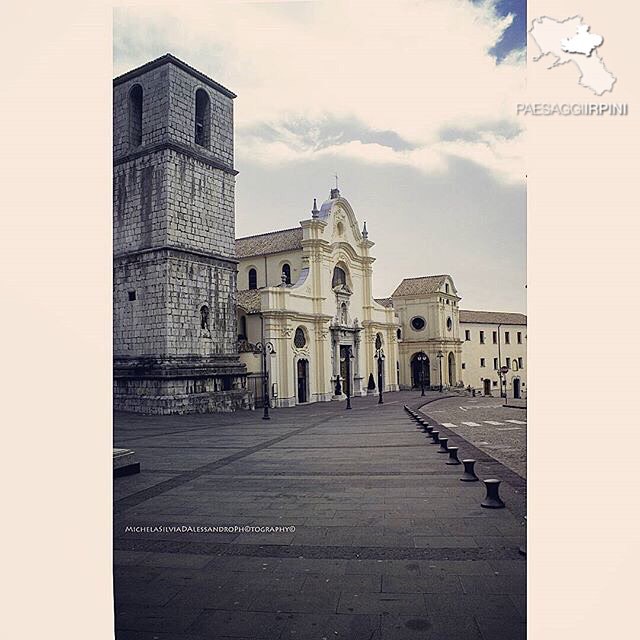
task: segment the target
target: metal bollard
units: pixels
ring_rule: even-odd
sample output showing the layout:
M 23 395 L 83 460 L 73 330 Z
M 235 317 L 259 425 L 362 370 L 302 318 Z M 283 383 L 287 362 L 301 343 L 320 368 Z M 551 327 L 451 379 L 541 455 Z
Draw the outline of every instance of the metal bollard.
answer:
M 458 447 L 451 447 L 448 449 L 449 453 L 449 460 L 445 461 L 447 465 L 460 465 L 461 463 L 459 459 L 458 458 Z
M 484 500 L 481 504 L 482 507 L 487 508 L 496 509 L 505 507 L 505 503 L 501 499 L 499 495 L 499 486 L 501 481 L 497 479 L 486 479 L 484 481 L 486 488 L 486 496 Z
M 472 482 L 479 481 L 479 479 L 475 473 L 474 466 L 476 461 L 473 459 L 463 459 L 462 462 L 464 466 L 464 471 L 460 481 L 467 482 Z
M 447 445 L 448 441 L 448 438 L 440 438 L 439 436 L 439 441 L 440 447 L 437 452 L 438 453 L 448 453 L 448 449 Z
M 432 430 L 431 434 L 432 442 L 431 444 L 438 444 L 439 434 L 439 432 L 435 430 Z

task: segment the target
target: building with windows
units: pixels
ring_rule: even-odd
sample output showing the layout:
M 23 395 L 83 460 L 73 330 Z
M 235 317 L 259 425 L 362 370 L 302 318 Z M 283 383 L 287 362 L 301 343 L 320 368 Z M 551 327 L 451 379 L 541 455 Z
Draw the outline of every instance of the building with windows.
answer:
M 526 394 L 527 318 L 525 314 L 482 311 L 460 310 L 459 314 L 462 342 L 462 379 L 465 386 L 470 386 L 485 395 L 498 395 L 507 393 L 509 397 L 521 398 Z
M 459 297 L 452 278 L 447 274 L 411 278 L 405 278 L 394 291 L 391 297 L 377 300 L 381 305 L 393 309 L 399 323 L 399 349 L 398 378 L 400 388 L 405 389 L 420 387 L 453 387 L 461 385 L 461 340 L 459 334 Z

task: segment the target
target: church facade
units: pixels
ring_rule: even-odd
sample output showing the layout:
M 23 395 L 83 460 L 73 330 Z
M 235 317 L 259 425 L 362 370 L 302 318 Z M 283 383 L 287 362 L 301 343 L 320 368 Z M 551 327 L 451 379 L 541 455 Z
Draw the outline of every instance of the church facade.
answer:
M 267 349 L 267 366 L 272 403 L 278 407 L 365 395 L 381 384 L 386 391 L 397 390 L 398 333 L 399 325 L 394 312 L 375 301 L 372 294 L 373 258 L 370 250 L 375 244 L 369 239 L 365 224 L 361 229 L 350 203 L 335 188 L 318 210 L 315 202 L 309 217 L 301 222 L 299 227 L 238 239 L 235 246 L 238 259 L 238 323 L 241 360 L 253 374 L 261 373 L 263 349 Z

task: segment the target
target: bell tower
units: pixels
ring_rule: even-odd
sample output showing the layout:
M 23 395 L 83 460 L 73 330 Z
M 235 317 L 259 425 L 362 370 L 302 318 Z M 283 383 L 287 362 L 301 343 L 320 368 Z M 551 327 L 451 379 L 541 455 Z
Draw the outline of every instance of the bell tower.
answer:
M 233 166 L 233 93 L 210 78 L 169 54 L 113 79 L 113 113 L 114 357 L 114 408 L 144 413 L 179 413 L 225 411 L 249 407 L 252 401 L 246 387 L 246 371 L 237 354 L 235 229 L 234 194 L 236 172 Z

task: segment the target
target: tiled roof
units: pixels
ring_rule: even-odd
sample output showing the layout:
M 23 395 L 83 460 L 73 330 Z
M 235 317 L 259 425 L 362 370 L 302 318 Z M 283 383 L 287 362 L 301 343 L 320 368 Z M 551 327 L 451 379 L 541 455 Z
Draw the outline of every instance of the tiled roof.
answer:
M 293 228 L 240 238 L 236 238 L 236 254 L 238 258 L 243 258 L 293 250 L 298 250 L 302 249 L 302 245 L 303 231 L 301 227 Z
M 382 306 L 385 307 L 389 308 L 393 308 L 393 300 L 390 296 L 385 298 L 380 298 L 378 299 L 374 298 L 375 302 L 376 302 Z
M 459 311 L 459 319 L 461 323 L 475 323 L 498 324 L 527 325 L 527 316 L 521 313 L 501 312 L 484 311 L 462 310 Z
M 448 276 L 446 275 L 434 275 L 412 278 L 405 278 L 396 289 L 391 296 L 396 297 L 418 295 L 435 293 L 439 290 Z
M 248 313 L 256 313 L 261 311 L 261 289 L 253 289 L 251 290 L 237 290 L 237 305 Z

